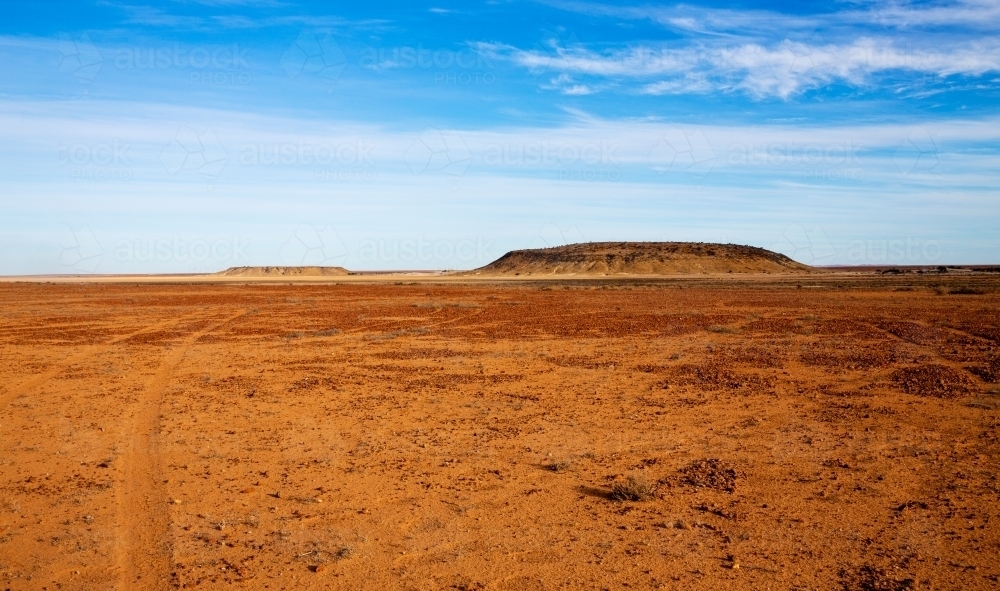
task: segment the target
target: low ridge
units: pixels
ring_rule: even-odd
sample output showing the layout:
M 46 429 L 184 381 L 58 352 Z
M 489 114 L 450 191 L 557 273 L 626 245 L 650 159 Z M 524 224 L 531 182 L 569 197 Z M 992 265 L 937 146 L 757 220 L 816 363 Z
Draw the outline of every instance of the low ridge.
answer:
M 813 268 L 795 261 L 784 255 L 761 248 L 734 244 L 671 242 L 594 242 L 573 244 L 550 248 L 517 250 L 509 252 L 493 262 L 471 272 L 486 275 L 602 275 L 625 274 L 649 275 L 736 273 L 775 273 L 810 272 Z
M 349 271 L 341 267 L 303 266 L 261 266 L 255 267 L 248 266 L 244 267 L 232 267 L 215 274 L 222 276 L 257 277 L 290 277 L 313 276 L 333 276 L 348 275 Z

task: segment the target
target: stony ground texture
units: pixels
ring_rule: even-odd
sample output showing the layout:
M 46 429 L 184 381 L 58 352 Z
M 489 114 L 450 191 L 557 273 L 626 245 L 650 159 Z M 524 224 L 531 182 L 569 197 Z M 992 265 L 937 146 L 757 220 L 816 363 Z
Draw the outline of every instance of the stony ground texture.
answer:
M 0 589 L 751 589 L 995 589 L 1000 583 L 1000 383 L 1000 295 L 987 289 L 869 286 L 857 281 L 812 288 L 775 283 L 615 282 L 474 285 L 0 285 Z

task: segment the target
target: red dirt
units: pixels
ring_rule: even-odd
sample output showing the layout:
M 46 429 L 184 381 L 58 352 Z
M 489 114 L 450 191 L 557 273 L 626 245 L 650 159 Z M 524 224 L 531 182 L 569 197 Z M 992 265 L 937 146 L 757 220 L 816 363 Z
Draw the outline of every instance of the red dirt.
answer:
M 849 283 L 807 290 L 767 283 L 722 285 L 554 282 L 531 284 L 136 285 L 122 284 L 0 284 L 0 589 L 622 589 L 994 589 L 1000 581 L 1000 480 L 1000 393 L 993 377 L 1000 358 L 1000 304 L 994 285 L 978 295 L 939 295 L 927 287 L 901 292 Z

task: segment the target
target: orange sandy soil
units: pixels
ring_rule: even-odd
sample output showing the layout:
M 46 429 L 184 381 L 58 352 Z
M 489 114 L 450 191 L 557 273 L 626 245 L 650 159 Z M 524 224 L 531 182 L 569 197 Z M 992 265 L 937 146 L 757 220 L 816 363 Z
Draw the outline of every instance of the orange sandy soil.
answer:
M 1000 298 L 995 290 L 968 295 L 850 286 L 804 289 L 767 285 L 716 287 L 556 283 L 500 285 L 0 285 L 0 591 L 28 589 L 734 589 L 996 589 L 1000 578 L 1000 415 Z M 651 494 L 647 500 L 615 500 L 611 491 Z

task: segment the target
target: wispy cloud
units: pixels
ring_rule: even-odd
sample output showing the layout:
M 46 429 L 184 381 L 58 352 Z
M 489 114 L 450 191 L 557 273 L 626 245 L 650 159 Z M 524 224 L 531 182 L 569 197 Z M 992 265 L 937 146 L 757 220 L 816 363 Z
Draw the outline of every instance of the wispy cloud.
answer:
M 206 6 L 213 6 L 217 7 L 222 6 L 228 7 L 233 6 L 262 7 L 280 7 L 287 6 L 287 3 L 276 0 L 173 0 L 176 2 L 188 4 L 196 4 Z
M 547 3 L 560 9 L 595 16 L 610 17 L 628 20 L 646 20 L 669 28 L 687 32 L 724 36 L 754 36 L 758 34 L 817 28 L 821 23 L 821 19 L 811 16 L 788 15 L 768 10 L 748 10 L 710 9 L 682 4 L 671 6 L 629 6 L 570 0 L 556 0 Z
M 666 6 L 645 5 L 631 6 L 572 0 L 553 0 L 545 3 L 564 10 L 596 16 L 605 16 L 631 20 L 647 20 L 669 28 L 703 34 L 744 36 L 772 32 L 785 33 L 789 31 L 856 25 L 878 25 L 895 28 L 957 25 L 982 30 L 1000 30 L 1000 0 L 963 0 L 927 3 L 901 2 L 874 2 L 865 8 L 804 15 L 791 15 L 761 9 L 745 10 L 704 8 L 685 4 Z
M 171 14 L 164 9 L 148 6 L 119 5 L 126 14 L 126 23 L 158 27 L 175 27 L 200 28 L 206 21 L 202 17 Z
M 212 22 L 224 27 L 234 29 L 258 29 L 272 27 L 288 27 L 293 26 L 320 29 L 337 29 L 350 28 L 354 30 L 370 30 L 377 29 L 382 30 L 389 26 L 391 21 L 380 19 L 370 19 L 352 20 L 334 16 L 289 15 L 265 17 L 249 17 L 241 15 L 218 15 L 210 17 Z
M 775 97 L 787 98 L 796 93 L 837 83 L 861 86 L 868 84 L 872 76 L 889 71 L 903 71 L 941 77 L 956 75 L 978 76 L 1000 70 L 1000 41 L 994 39 L 970 42 L 932 49 L 899 48 L 891 40 L 862 38 L 848 44 L 811 45 L 787 40 L 770 46 L 754 43 L 713 46 L 699 45 L 680 48 L 633 47 L 629 49 L 600 53 L 581 47 L 564 48 L 554 47 L 552 53 L 497 44 L 478 44 L 477 49 L 496 59 L 503 59 L 531 70 L 547 69 L 571 74 L 610 79 L 629 79 L 641 81 L 641 92 L 650 94 L 691 93 L 740 90 L 756 97 Z M 580 84 L 579 80 L 567 79 L 573 87 Z
M 203 31 L 212 31 L 222 27 L 229 29 L 259 29 L 273 27 L 349 28 L 360 30 L 385 29 L 391 22 L 384 19 L 349 19 L 337 16 L 327 15 L 292 14 L 247 16 L 242 14 L 190 15 L 180 15 L 158 7 L 109 2 L 104 3 L 119 8 L 126 14 L 125 23 L 160 28 L 182 28 Z M 198 4 L 222 7 L 252 6 L 257 7 L 281 7 L 282 3 L 277 2 L 246 0 L 191 0 Z
M 418 232 L 448 236 L 456 224 L 498 237 L 509 236 L 518 219 L 581 212 L 578 219 L 603 233 L 626 210 L 634 212 L 621 231 L 627 236 L 668 223 L 691 233 L 689 240 L 705 239 L 704 229 L 690 230 L 698 225 L 745 230 L 748 242 L 770 246 L 790 219 L 825 219 L 831 239 L 870 238 L 873 226 L 892 238 L 916 233 L 942 241 L 950 231 L 958 244 L 974 231 L 986 236 L 1000 206 L 991 191 L 1000 177 L 1000 126 L 995 116 L 970 120 L 942 118 L 913 124 L 717 125 L 692 126 L 667 120 L 603 118 L 569 108 L 563 121 L 504 128 L 470 125 L 445 131 L 460 142 L 469 169 L 458 179 L 412 169 L 413 150 L 427 131 L 290 112 L 282 116 L 241 111 L 110 101 L 0 101 L 0 126 L 6 133 L 0 156 L 10 196 L 0 235 L 10 236 L 30 220 L 42 231 L 62 220 L 89 224 L 108 251 L 121 240 L 180 235 L 194 220 L 212 219 L 208 232 L 237 232 L 259 249 L 273 237 L 277 250 L 302 220 L 334 222 L 348 245 L 379 232 L 402 237 Z M 203 174 L 172 172 L 164 154 L 182 128 L 215 138 L 225 156 L 225 167 L 207 188 Z M 369 180 L 329 181 L 329 166 L 298 160 L 247 160 L 247 150 L 298 150 L 325 146 L 332 153 L 366 153 L 364 165 L 373 173 Z M 89 159 L 93 149 L 103 149 L 101 159 L 123 157 L 130 174 L 128 182 L 84 179 L 88 169 L 105 165 Z M 12 249 L 0 249 L 0 272 L 12 272 L 12 258 L 3 259 Z M 58 250 L 47 259 L 32 259 L 34 272 L 58 260 Z M 965 245 L 966 251 L 984 258 L 992 252 Z M 470 205 L 455 213 L 456 193 Z M 583 182 L 587 174 L 598 174 L 596 182 Z M 275 194 L 283 195 L 280 207 L 275 206 Z M 884 216 L 889 206 L 898 214 Z
M 917 4 L 912 2 L 892 2 L 877 5 L 867 10 L 844 12 L 842 18 L 859 23 L 875 23 L 886 26 L 903 28 L 912 27 L 957 25 L 977 29 L 994 31 L 1000 29 L 1000 0 L 960 0 L 955 2 L 942 2 Z

